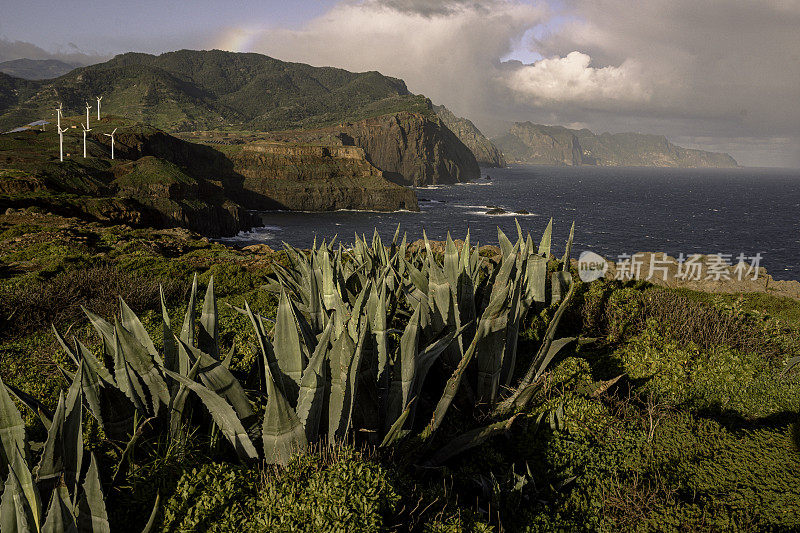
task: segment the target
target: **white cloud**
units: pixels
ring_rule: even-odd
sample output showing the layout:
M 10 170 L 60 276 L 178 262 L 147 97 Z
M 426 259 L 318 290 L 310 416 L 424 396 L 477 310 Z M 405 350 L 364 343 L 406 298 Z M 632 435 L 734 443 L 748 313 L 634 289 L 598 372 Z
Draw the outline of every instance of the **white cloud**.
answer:
M 597 68 L 590 66 L 591 60 L 589 55 L 576 51 L 572 51 L 564 57 L 547 58 L 530 65 L 521 66 L 507 78 L 506 83 L 523 98 L 537 105 L 545 105 L 551 102 L 579 103 L 584 106 L 623 101 L 640 102 L 649 100 L 652 92 L 642 84 L 638 65 L 632 61 L 627 61 L 618 67 L 612 66 Z

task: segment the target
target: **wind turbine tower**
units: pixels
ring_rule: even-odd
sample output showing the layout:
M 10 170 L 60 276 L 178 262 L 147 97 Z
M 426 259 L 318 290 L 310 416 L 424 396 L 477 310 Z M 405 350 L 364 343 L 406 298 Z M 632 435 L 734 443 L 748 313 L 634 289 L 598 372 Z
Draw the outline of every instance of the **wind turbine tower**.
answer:
M 103 97 L 104 96 L 98 96 L 96 97 L 97 103 L 97 119 L 99 122 L 100 118 L 100 110 L 101 104 L 100 102 Z
M 87 144 L 86 140 L 87 132 L 92 130 L 91 129 L 82 125 L 83 129 L 83 158 L 87 158 Z M 87 108 L 87 113 L 88 111 L 88 106 Z M 112 155 L 112 160 L 113 158 L 113 153 Z
M 110 137 L 111 139 L 111 158 L 113 161 L 114 157 L 114 133 L 116 132 L 117 128 L 115 128 L 112 132 L 111 134 L 103 134 Z
M 57 122 L 58 128 L 60 131 L 61 127 L 61 121 L 63 105 L 61 101 L 56 109 L 57 113 Z
M 86 124 L 85 128 L 88 130 L 90 129 L 89 116 L 91 106 L 90 105 L 88 101 L 86 103 Z
M 62 129 L 58 124 L 59 142 L 60 161 L 63 162 L 63 135 L 67 130 L 67 128 Z

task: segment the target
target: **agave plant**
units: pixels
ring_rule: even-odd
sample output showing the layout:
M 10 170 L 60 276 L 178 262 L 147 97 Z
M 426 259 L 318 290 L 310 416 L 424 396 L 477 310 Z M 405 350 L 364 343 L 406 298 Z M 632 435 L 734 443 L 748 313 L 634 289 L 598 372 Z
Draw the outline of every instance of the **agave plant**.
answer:
M 41 449 L 37 466 L 31 470 L 33 447 L 26 437 L 24 421 L 12 399 L 9 390 L 23 402 L 31 406 L 31 399 L 0 382 L 0 440 L 2 444 L 0 455 L 0 466 L 6 479 L 0 503 L 0 531 L 60 533 L 66 531 L 77 531 L 98 533 L 110 531 L 96 459 L 93 453 L 86 453 L 83 446 L 83 404 L 88 400 L 84 394 L 87 367 L 85 363 L 79 366 L 66 395 L 60 393 L 57 408 L 51 416 L 40 404 L 36 409 L 49 431 L 45 443 L 34 443 Z M 144 532 L 150 531 L 154 523 L 158 505 L 158 498 Z
M 405 235 L 400 242 L 398 231 L 386 247 L 376 233 L 371 242 L 357 236 L 351 248 L 324 242 L 305 253 L 286 245 L 289 267 L 274 266 L 274 276 L 266 287 L 279 295 L 274 322 L 245 306 L 236 310 L 250 319 L 259 356 L 247 376 L 231 372 L 233 348 L 224 356 L 219 343 L 218 312 L 212 278 L 198 315 L 198 285 L 195 277 L 181 329 L 175 332 L 162 295 L 163 346 L 158 350 L 144 325 L 123 300 L 113 323 L 84 310 L 103 343 L 97 355 L 75 338 L 70 346 L 54 327 L 55 335 L 77 370 L 62 370 L 72 384 L 53 415 L 24 393 L 9 388 L 50 430 L 37 467 L 32 473 L 20 415 L 2 386 L 2 474 L 9 478 L 2 498 L 3 520 L 13 515 L 17 529 L 37 531 L 54 519 L 65 524 L 91 522 L 101 531 L 106 523 L 95 458 L 85 461 L 81 438 L 84 407 L 112 440 L 127 442 L 112 483 L 123 474 L 138 439 L 145 431 L 162 431 L 171 439 L 184 439 L 190 425 L 202 424 L 224 436 L 243 463 L 260 459 L 281 465 L 313 443 L 355 439 L 387 446 L 411 436 L 422 444 L 427 464 L 438 464 L 508 428 L 534 395 L 543 372 L 559 351 L 576 339 L 555 339 L 558 324 L 574 289 L 568 268 L 572 231 L 561 263 L 551 256 L 552 220 L 537 246 L 518 226 L 516 244 L 498 229 L 501 253 L 498 262 L 483 259 L 467 237 L 459 250 L 449 235 L 440 260 L 425 236 L 424 249 L 410 250 Z M 492 422 L 451 439 L 444 447 L 427 454 L 428 445 L 459 396 Z M 537 354 L 517 354 L 517 339 L 526 314 L 560 301 Z M 50 495 L 46 514 L 38 491 Z M 548 262 L 560 268 L 551 274 L 548 292 Z

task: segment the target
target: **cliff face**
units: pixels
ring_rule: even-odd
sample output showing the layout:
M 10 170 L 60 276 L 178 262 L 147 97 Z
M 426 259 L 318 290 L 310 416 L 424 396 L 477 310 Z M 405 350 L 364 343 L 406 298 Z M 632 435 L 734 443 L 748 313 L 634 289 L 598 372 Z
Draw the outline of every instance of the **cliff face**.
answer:
M 382 172 L 368 161 L 362 149 L 354 146 L 321 146 L 274 143 L 255 143 L 243 146 L 233 158 L 235 172 L 244 177 L 241 187 L 241 194 L 231 194 L 241 203 L 252 209 L 273 209 L 277 208 L 312 211 L 346 209 L 390 211 L 403 209 L 418 210 L 416 196 L 412 190 L 387 181 Z
M 526 121 L 526 123 L 515 123 L 507 134 L 495 140 L 509 161 L 532 164 L 567 166 L 578 165 L 582 164 L 582 149 L 575 134 L 570 130 L 557 126 L 553 127 L 534 125 Z
M 351 146 L 362 149 L 368 161 L 383 172 L 385 178 L 397 184 L 419 186 L 438 184 L 449 184 L 474 180 L 480 177 L 480 169 L 472 152 L 433 114 L 401 112 L 314 130 L 296 130 L 284 132 L 274 132 L 267 135 L 270 140 L 281 142 Z
M 574 130 L 558 126 L 545 126 L 525 122 L 514 124 L 507 134 L 494 140 L 510 161 L 518 163 L 573 166 L 582 165 L 615 166 L 694 167 L 715 167 L 726 168 L 738 166 L 737 162 L 727 154 L 688 149 L 672 144 L 663 136 L 628 133 L 596 135 L 587 129 Z
M 445 125 L 471 150 L 480 166 L 499 168 L 505 167 L 506 163 L 502 153 L 489 139 L 485 137 L 477 127 L 469 119 L 458 117 L 444 106 L 434 106 L 435 112 Z

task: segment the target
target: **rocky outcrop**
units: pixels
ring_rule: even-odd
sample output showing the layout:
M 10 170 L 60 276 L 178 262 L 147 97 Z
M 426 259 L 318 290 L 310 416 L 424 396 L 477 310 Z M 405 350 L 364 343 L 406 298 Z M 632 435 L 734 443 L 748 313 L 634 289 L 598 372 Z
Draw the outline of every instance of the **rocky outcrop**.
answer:
M 368 161 L 383 172 L 383 176 L 390 181 L 403 185 L 422 186 L 436 184 L 449 184 L 474 180 L 480 178 L 480 169 L 472 152 L 434 114 L 400 112 L 313 130 L 295 130 L 268 134 L 269 139 L 281 142 L 347 146 L 354 146 L 363 150 Z
M 368 161 L 363 150 L 354 146 L 335 146 L 305 145 L 270 142 L 246 144 L 232 157 L 235 172 L 244 177 L 239 194 L 230 190 L 231 196 L 252 210 L 285 209 L 311 211 L 346 209 L 387 211 L 402 210 L 419 210 L 416 197 L 413 191 L 385 179 L 383 172 Z
M 437 115 L 442 121 L 472 152 L 480 166 L 498 168 L 502 168 L 506 166 L 505 160 L 502 153 L 489 139 L 485 137 L 469 119 L 458 117 L 444 106 L 433 106 Z
M 689 149 L 672 144 L 663 136 L 628 133 L 596 135 L 587 129 L 575 130 L 557 126 L 546 126 L 525 122 L 514 124 L 508 133 L 494 140 L 509 161 L 518 163 L 569 166 L 588 165 L 609 166 L 697 167 L 710 167 L 729 168 L 738 166 L 737 162 L 728 154 Z

